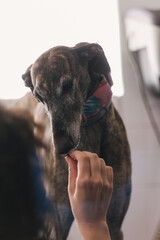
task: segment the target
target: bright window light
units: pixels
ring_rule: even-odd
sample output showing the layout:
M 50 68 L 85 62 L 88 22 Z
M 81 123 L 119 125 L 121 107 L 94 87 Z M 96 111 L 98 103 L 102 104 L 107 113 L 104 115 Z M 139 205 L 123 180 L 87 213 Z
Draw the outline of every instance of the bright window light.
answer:
M 21 76 L 29 65 L 34 62 L 39 55 L 50 48 L 59 45 L 73 46 L 79 42 L 83 41 L 93 43 L 99 43 L 103 48 L 112 70 L 112 76 L 114 84 L 113 89 L 114 96 L 122 96 L 124 91 L 123 87 L 121 67 L 120 46 L 120 41 L 117 0 L 108 1 L 106 0 L 79 0 L 81 1 L 73 0 L 6 0 L 4 1 L 0 1 L 0 27 L 1 33 L 0 56 L 0 98 L 18 98 L 24 95 L 29 89 L 24 86 Z

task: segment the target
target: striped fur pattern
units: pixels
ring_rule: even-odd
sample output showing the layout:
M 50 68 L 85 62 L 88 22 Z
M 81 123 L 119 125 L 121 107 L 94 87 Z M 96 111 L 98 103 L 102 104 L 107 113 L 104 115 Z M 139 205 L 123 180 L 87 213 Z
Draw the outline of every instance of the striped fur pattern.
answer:
M 54 207 L 54 225 L 49 223 L 50 229 L 50 240 L 63 240 L 67 238 L 68 232 L 73 221 L 73 217 L 70 206 L 67 191 L 67 182 L 68 180 L 66 163 L 64 157 L 67 153 L 75 149 L 94 152 L 104 159 L 107 164 L 113 167 L 114 173 L 114 190 L 109 209 L 107 218 L 112 240 L 122 240 L 123 236 L 121 226 L 129 205 L 131 192 L 131 167 L 130 150 L 125 128 L 122 119 L 111 100 L 106 112 L 95 122 L 86 126 L 81 126 L 83 116 L 83 112 L 88 99 L 96 92 L 105 76 L 112 86 L 110 71 L 110 67 L 101 46 L 97 44 L 80 43 L 73 47 L 60 46 L 52 48 L 41 55 L 26 71 L 22 77 L 26 86 L 30 88 L 33 95 L 39 102 L 34 113 L 35 119 L 45 126 L 46 130 L 40 133 L 42 138 L 49 144 L 51 144 L 51 134 L 52 136 L 52 148 L 50 145 L 50 151 L 45 154 L 41 152 L 41 157 L 43 154 L 44 177 L 47 183 L 46 188 L 47 194 L 52 202 Z

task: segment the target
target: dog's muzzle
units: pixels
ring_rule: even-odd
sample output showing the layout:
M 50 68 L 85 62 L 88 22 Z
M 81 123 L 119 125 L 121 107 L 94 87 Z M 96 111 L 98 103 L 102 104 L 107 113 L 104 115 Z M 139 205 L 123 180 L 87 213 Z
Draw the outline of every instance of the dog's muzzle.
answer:
M 56 132 L 57 133 L 53 135 L 55 149 L 56 153 L 60 155 L 64 155 L 64 156 L 68 154 L 70 152 L 74 150 L 78 147 L 80 141 L 79 137 L 78 139 L 73 136 L 69 135 L 64 131 L 60 130 L 62 131 Z
M 56 137 L 55 146 L 56 151 L 58 154 L 65 155 L 70 152 L 70 150 L 74 148 L 74 143 L 72 139 L 70 138 L 72 137 L 67 137 L 63 135 L 64 136 L 60 136 Z

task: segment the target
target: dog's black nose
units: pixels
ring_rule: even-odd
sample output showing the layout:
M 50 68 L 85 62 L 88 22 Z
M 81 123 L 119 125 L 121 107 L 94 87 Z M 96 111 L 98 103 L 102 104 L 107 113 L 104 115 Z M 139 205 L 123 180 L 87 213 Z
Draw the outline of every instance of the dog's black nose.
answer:
M 61 136 L 60 136 L 53 138 L 56 140 L 54 141 L 55 143 L 56 152 L 59 154 L 63 154 L 64 155 L 71 151 L 74 147 L 74 143 L 71 137 L 67 137 L 63 135 Z

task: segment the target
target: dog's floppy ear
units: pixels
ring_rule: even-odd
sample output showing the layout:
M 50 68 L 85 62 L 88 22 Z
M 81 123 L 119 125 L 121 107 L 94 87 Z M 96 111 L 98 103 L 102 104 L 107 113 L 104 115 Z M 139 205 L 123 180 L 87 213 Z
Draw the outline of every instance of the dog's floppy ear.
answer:
M 33 92 L 33 87 L 34 89 L 31 78 L 31 73 L 30 73 L 32 65 L 30 65 L 27 69 L 25 73 L 22 75 L 22 80 L 23 78 L 26 87 L 29 87 Z
M 91 77 L 93 81 L 99 78 L 100 79 L 102 78 L 102 74 L 103 75 L 107 76 L 108 75 L 110 71 L 110 67 L 106 58 L 103 50 L 101 46 L 98 44 L 93 43 L 91 44 L 85 42 L 77 44 L 74 48 L 75 50 L 76 51 L 83 61 L 88 61 L 88 70 Z M 112 86 L 112 83 L 111 84 Z

